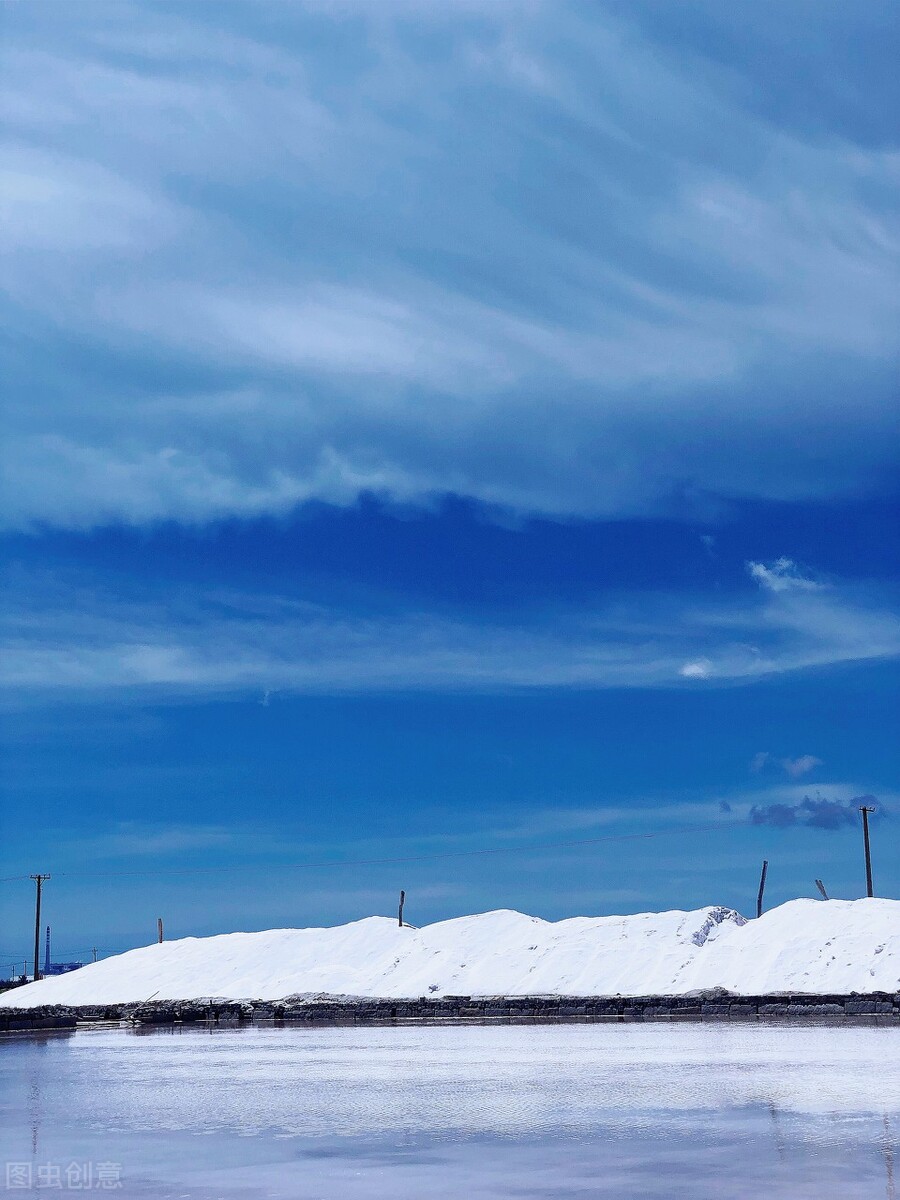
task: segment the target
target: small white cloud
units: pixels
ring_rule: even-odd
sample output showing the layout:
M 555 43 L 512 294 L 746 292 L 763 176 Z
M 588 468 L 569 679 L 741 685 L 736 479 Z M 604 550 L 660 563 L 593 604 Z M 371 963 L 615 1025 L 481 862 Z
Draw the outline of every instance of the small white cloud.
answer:
M 750 765 L 751 772 L 758 773 L 768 767 L 780 767 L 793 779 L 799 778 L 822 764 L 822 760 L 810 754 L 801 755 L 795 758 L 788 757 L 777 759 L 768 751 L 762 751 L 755 754 L 751 760 Z
M 792 559 L 782 556 L 769 565 L 748 560 L 747 568 L 750 575 L 764 588 L 776 593 L 788 591 L 816 591 L 821 589 L 822 585 L 801 575 Z
M 793 778 L 798 778 L 807 773 L 816 767 L 822 765 L 822 760 L 810 754 L 802 755 L 795 759 L 786 758 L 780 761 L 782 766 L 789 776 Z
M 679 673 L 682 677 L 692 679 L 704 679 L 709 677 L 712 672 L 712 666 L 710 662 L 704 659 L 688 663 L 681 667 Z

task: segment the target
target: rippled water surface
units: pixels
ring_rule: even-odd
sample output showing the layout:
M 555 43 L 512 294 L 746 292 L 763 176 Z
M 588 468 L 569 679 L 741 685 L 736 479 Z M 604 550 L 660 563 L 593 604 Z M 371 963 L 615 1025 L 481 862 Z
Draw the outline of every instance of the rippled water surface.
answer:
M 142 1034 L 97 1031 L 42 1038 L 13 1038 L 0 1043 L 0 1146 L 8 1194 L 66 1195 L 68 1191 L 170 1200 L 277 1198 L 287 1200 L 463 1198 L 602 1198 L 831 1200 L 840 1197 L 896 1199 L 895 1158 L 900 1116 L 900 1031 L 892 1028 L 599 1024 L 595 1025 L 183 1031 Z

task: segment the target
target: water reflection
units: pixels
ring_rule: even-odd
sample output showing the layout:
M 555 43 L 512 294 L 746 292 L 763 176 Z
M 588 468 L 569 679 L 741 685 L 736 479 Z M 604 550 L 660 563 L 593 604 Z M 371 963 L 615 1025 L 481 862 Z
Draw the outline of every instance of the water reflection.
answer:
M 6 1163 L 30 1164 L 32 1181 L 49 1165 L 119 1163 L 119 1196 L 235 1200 L 239 1197 L 372 1199 L 574 1197 L 718 1198 L 886 1197 L 895 1200 L 895 1131 L 900 1108 L 900 1035 L 896 1029 L 741 1026 L 573 1026 L 167 1031 L 140 1036 L 117 1032 L 86 1032 L 67 1037 L 12 1040 L 0 1044 L 0 1148 Z

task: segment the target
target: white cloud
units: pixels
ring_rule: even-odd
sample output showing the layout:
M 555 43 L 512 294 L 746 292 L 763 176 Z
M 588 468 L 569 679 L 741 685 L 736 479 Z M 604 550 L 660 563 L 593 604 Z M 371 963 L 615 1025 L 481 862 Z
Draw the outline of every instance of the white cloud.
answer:
M 723 685 L 807 668 L 900 655 L 900 618 L 834 586 L 826 603 L 819 593 L 766 594 L 753 605 L 690 604 L 662 595 L 613 596 L 590 609 L 547 611 L 491 623 L 409 608 L 390 617 L 363 616 L 305 599 L 180 589 L 177 594 L 116 595 L 79 578 L 12 574 L 7 581 L 7 631 L 0 681 L 11 695 L 48 688 L 59 691 L 159 688 L 171 691 L 249 692 L 255 698 L 276 691 L 311 693 L 419 688 L 431 690 L 664 686 L 705 679 Z M 786 772 L 797 777 L 819 764 L 812 754 L 781 761 Z M 771 759 L 756 757 L 757 770 Z
M 749 574 L 763 587 L 774 592 L 801 591 L 816 591 L 822 588 L 822 584 L 802 576 L 796 565 L 790 558 L 781 557 L 769 565 L 752 561 L 747 563 Z
M 700 660 L 683 665 L 678 672 L 682 677 L 690 679 L 704 679 L 709 678 L 712 673 L 712 664 L 707 660 Z
M 768 767 L 780 767 L 793 779 L 799 778 L 819 766 L 823 765 L 823 760 L 811 754 L 802 754 L 795 758 L 787 757 L 778 759 L 768 751 L 762 751 L 755 754 L 750 763 L 751 772 L 758 773 Z
M 17 529 L 42 521 L 80 528 L 107 521 L 197 520 L 282 510 L 311 496 L 344 502 L 369 487 L 409 500 L 451 490 L 520 510 L 595 515 L 648 513 L 705 493 L 789 498 L 843 494 L 869 486 L 892 461 L 890 360 L 897 343 L 896 245 L 884 212 L 896 162 L 880 147 L 773 127 L 719 71 L 695 69 L 674 46 L 651 41 L 621 8 L 598 6 L 587 21 L 574 6 L 476 3 L 283 8 L 277 39 L 252 5 L 228 22 L 163 7 L 111 6 L 95 17 L 14 5 L 5 48 L 10 319 L 26 364 L 6 385 L 18 399 L 7 420 L 5 521 Z M 352 20 L 360 55 L 328 57 L 329 37 Z M 756 565 L 765 588 L 811 587 L 774 566 Z M 417 34 L 424 20 L 439 26 L 442 54 L 430 54 Z
M 172 238 L 178 231 L 178 214 L 162 194 L 148 195 L 143 189 L 98 164 L 23 146 L 4 147 L 0 172 L 0 220 L 8 254 L 20 260 L 27 251 L 50 251 L 88 257 L 92 252 L 113 251 L 120 253 L 141 245 L 143 250 Z
M 822 760 L 810 754 L 805 754 L 793 759 L 788 758 L 781 760 L 781 764 L 788 775 L 792 778 L 797 778 L 809 772 L 815 768 L 822 765 Z

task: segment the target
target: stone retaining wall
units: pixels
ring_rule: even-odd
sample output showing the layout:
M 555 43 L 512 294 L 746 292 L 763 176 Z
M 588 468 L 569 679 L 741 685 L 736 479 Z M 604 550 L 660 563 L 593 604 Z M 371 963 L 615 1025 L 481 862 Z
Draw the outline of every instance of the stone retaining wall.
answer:
M 575 1021 L 792 1020 L 900 1022 L 900 992 L 841 995 L 782 994 L 759 996 L 737 996 L 718 989 L 684 996 L 640 997 L 450 997 L 401 1000 L 318 997 L 287 998 L 279 1002 L 202 1000 L 69 1007 L 49 1006 L 27 1009 L 0 1009 L 0 1033 L 66 1029 L 109 1023 L 148 1027 L 158 1025 L 296 1023 L 321 1025 L 465 1022 L 529 1023 Z

